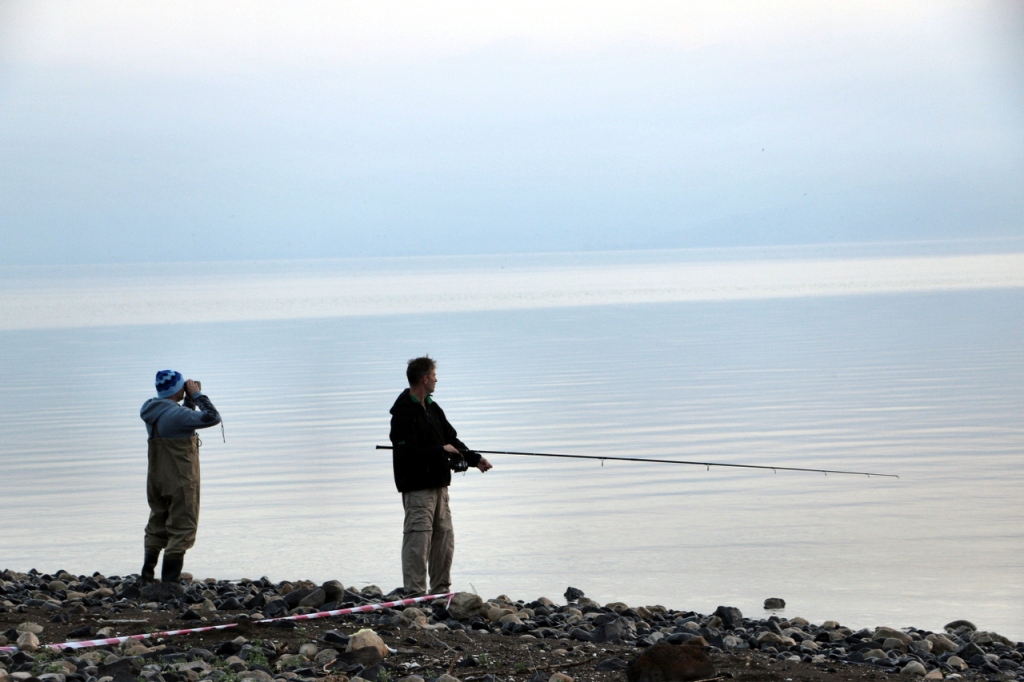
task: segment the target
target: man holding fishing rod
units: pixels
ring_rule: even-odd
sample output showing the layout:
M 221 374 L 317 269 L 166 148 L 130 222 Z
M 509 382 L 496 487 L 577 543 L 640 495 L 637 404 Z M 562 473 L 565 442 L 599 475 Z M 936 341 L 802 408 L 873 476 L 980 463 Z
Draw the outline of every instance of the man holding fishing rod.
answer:
M 448 490 L 452 471 L 466 471 L 468 467 L 475 467 L 484 473 L 493 467 L 483 456 L 469 450 L 457 437 L 456 431 L 447 420 L 443 411 L 431 397 L 437 382 L 435 361 L 428 356 L 409 360 L 406 373 L 410 387 L 399 395 L 390 411 L 392 416 L 390 435 L 393 451 L 393 467 L 396 486 L 401 494 L 405 513 L 402 553 L 403 586 L 407 595 L 427 595 L 429 571 L 430 593 L 448 592 L 451 583 L 450 572 L 454 550 L 454 537 L 450 511 Z

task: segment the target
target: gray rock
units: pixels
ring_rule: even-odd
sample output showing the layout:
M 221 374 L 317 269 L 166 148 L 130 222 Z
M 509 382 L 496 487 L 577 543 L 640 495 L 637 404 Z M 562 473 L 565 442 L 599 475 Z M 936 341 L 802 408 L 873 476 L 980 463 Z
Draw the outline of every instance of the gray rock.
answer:
M 17 647 L 23 651 L 31 653 L 37 651 L 38 651 L 40 643 L 36 635 L 31 632 L 22 632 L 18 637 L 16 641 Z
M 571 629 L 568 635 L 569 639 L 586 642 L 591 642 L 592 638 L 591 633 L 584 629 L 579 627 Z
M 741 623 L 743 617 L 741 612 L 737 607 L 723 606 L 719 605 L 713 615 L 719 618 L 724 626 L 729 629 L 733 629 Z
M 617 643 L 627 639 L 635 639 L 635 631 L 633 622 L 629 619 L 624 617 L 619 617 L 616 620 L 597 626 L 591 634 L 591 641 L 595 643 L 601 643 L 608 642 Z
M 901 675 L 910 676 L 924 676 L 928 672 L 924 665 L 918 661 L 911 661 L 900 670 Z
M 943 634 L 929 634 L 926 639 L 932 643 L 931 653 L 935 655 L 941 655 L 945 653 L 955 652 L 958 648 L 957 644 Z
M 910 643 L 909 648 L 910 652 L 920 655 L 930 654 L 932 651 L 933 645 L 931 641 L 926 639 L 918 641 L 914 641 Z
M 971 634 L 970 639 L 971 642 L 979 645 L 992 644 L 1003 644 L 1012 647 L 1015 643 L 1008 638 L 997 633 L 984 631 L 976 631 Z
M 239 673 L 237 677 L 240 680 L 253 680 L 256 682 L 275 682 L 274 678 L 268 673 L 262 670 L 257 669 L 255 670 L 249 670 Z
M 321 587 L 325 595 L 325 600 L 329 602 L 339 602 L 343 601 L 344 591 L 345 589 L 341 582 L 336 580 L 331 580 L 324 583 Z
M 873 640 L 884 640 L 890 638 L 894 638 L 899 640 L 905 644 L 909 644 L 913 639 L 911 636 L 899 630 L 887 627 L 877 627 L 872 637 Z
M 624 670 L 627 666 L 626 662 L 616 657 L 603 660 L 595 666 L 595 670 L 601 672 L 609 672 L 613 671 Z
M 887 637 L 882 643 L 881 648 L 886 651 L 895 650 L 903 652 L 907 651 L 908 644 L 902 640 L 894 637 Z
M 460 592 L 455 594 L 448 609 L 451 616 L 457 620 L 468 620 L 473 617 L 484 613 L 484 604 L 482 599 L 478 596 L 474 594 L 466 592 Z
M 285 602 L 289 609 L 293 609 L 298 607 L 303 599 L 314 592 L 314 588 L 301 588 L 297 589 L 294 589 L 283 596 Z
M 943 627 L 948 632 L 953 632 L 963 627 L 965 627 L 972 631 L 978 630 L 977 628 L 972 622 L 965 620 L 954 620 Z
M 275 598 L 265 604 L 262 611 L 265 616 L 269 618 L 273 618 L 287 615 L 289 608 L 284 599 L 280 598 Z
M 749 645 L 747 641 L 734 635 L 729 634 L 723 637 L 723 643 L 725 648 L 730 649 L 749 649 Z
M 958 670 L 963 671 L 967 669 L 968 667 L 967 663 L 961 658 L 958 656 L 951 656 L 946 660 L 946 664 L 951 667 Z
M 775 597 L 765 599 L 764 604 L 764 609 L 769 610 L 775 610 L 784 609 L 786 604 L 784 599 Z
M 584 592 L 577 588 L 572 587 L 568 587 L 564 595 L 564 596 L 568 603 L 577 602 L 580 598 L 584 597 Z
M 796 644 L 795 640 L 769 630 L 759 633 L 756 638 L 759 644 L 763 648 L 768 646 L 783 647 L 790 647 Z
M 302 599 L 297 606 L 306 607 L 318 608 L 324 604 L 326 597 L 325 592 L 322 588 L 316 588 Z
M 43 626 L 30 621 L 26 621 L 17 625 L 15 629 L 18 633 L 23 633 L 28 632 L 37 635 L 42 634 L 44 630 Z

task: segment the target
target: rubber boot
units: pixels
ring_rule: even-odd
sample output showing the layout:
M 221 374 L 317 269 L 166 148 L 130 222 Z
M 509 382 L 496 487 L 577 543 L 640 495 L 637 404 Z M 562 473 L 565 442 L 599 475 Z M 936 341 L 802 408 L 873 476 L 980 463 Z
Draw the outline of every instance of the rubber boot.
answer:
M 165 552 L 162 567 L 162 582 L 166 584 L 178 584 L 180 581 L 184 558 L 184 553 L 176 554 Z
M 144 564 L 141 571 L 141 581 L 142 585 L 150 584 L 155 581 L 155 569 L 158 562 L 161 550 L 152 548 L 145 548 L 145 555 Z

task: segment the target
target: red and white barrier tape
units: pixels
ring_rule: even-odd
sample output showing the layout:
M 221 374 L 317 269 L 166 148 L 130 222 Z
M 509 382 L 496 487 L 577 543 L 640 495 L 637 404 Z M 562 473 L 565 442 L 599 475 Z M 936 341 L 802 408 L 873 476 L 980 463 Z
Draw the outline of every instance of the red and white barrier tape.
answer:
M 130 640 L 140 640 L 198 633 L 233 628 L 239 626 L 238 622 L 178 630 L 173 630 L 110 638 L 91 640 L 73 641 L 56 644 L 40 645 L 40 648 L 46 648 L 57 651 L 68 649 L 79 649 L 100 646 L 121 644 Z M 374 611 L 397 606 L 404 606 L 447 597 L 449 606 L 455 593 L 445 593 L 356 607 L 305 614 L 257 620 L 252 622 L 256 624 L 280 621 L 290 621 L 309 620 Z M 0 647 L 0 651 L 14 653 L 20 649 L 15 646 Z

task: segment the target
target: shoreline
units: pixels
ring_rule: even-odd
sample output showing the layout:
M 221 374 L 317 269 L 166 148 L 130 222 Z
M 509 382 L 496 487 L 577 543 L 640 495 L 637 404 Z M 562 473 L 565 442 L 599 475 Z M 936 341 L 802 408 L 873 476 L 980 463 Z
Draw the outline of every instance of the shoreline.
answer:
M 547 671 L 581 680 L 623 679 L 627 664 L 642 665 L 642 652 L 676 654 L 698 648 L 722 678 L 759 681 L 785 670 L 788 679 L 849 681 L 890 674 L 934 680 L 970 678 L 1024 682 L 1024 644 L 975 627 L 967 621 L 953 621 L 941 632 L 881 627 L 854 631 L 832 620 L 817 624 L 771 612 L 752 618 L 727 605 L 708 615 L 656 605 L 598 604 L 571 587 L 561 599 L 514 600 L 504 595 L 485 600 L 471 593 L 457 593 L 453 598 L 313 620 L 290 620 L 259 624 L 258 620 L 311 614 L 404 599 L 399 590 L 388 594 L 373 585 L 355 591 L 334 580 L 322 583 L 258 580 L 191 582 L 191 576 L 175 589 L 158 584 L 140 588 L 136 577 L 27 573 L 0 571 L 0 648 L 0 682 L 275 682 L 301 682 L 308 680 L 391 682 L 404 677 L 410 682 L 460 675 L 463 682 L 548 681 Z M 45 648 L 50 644 L 220 625 L 226 629 L 59 651 Z M 371 629 L 379 635 L 381 661 L 357 660 L 345 652 L 360 629 Z

